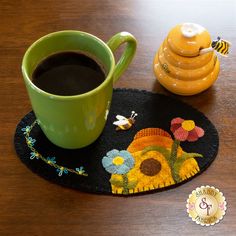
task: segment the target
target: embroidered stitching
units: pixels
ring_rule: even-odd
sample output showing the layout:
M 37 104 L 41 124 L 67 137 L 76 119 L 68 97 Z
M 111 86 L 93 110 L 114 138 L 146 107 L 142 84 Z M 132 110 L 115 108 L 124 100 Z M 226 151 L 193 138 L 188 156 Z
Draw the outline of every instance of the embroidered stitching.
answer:
M 30 155 L 30 159 L 32 160 L 36 158 L 36 159 L 40 159 L 50 166 L 55 168 L 56 170 L 56 171 L 60 177 L 64 174 L 72 173 L 83 176 L 88 176 L 88 175 L 85 171 L 83 166 L 73 169 L 68 168 L 60 165 L 56 164 L 56 157 L 48 157 L 46 158 L 41 155 L 34 147 L 36 140 L 31 137 L 30 138 L 30 133 L 35 125 L 38 124 L 37 120 L 36 120 L 30 125 L 32 126 L 26 126 L 26 127 L 21 129 L 21 130 L 25 136 L 26 143 L 28 147 L 31 151 Z

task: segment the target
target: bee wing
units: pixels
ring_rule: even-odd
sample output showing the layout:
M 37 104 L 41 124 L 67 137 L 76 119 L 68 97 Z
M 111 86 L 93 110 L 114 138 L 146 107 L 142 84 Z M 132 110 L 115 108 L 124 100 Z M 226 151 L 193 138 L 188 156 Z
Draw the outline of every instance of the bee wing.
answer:
M 127 118 L 121 115 L 117 115 L 116 118 L 118 120 L 126 120 Z
M 113 124 L 119 126 L 120 125 L 124 125 L 128 124 L 128 120 L 127 119 L 125 120 L 121 120 L 113 122 Z

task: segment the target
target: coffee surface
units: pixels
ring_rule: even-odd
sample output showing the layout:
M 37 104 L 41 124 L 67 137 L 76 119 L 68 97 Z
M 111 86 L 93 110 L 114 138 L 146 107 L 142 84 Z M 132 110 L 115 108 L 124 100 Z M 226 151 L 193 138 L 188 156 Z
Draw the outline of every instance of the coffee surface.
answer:
M 105 79 L 105 74 L 103 70 L 99 64 L 95 60 L 84 54 L 76 52 L 61 52 L 52 55 L 43 60 L 36 68 L 33 73 L 32 77 L 32 81 L 36 86 L 45 91 L 57 95 L 62 95 L 66 96 L 83 94 L 94 89 L 100 85 Z

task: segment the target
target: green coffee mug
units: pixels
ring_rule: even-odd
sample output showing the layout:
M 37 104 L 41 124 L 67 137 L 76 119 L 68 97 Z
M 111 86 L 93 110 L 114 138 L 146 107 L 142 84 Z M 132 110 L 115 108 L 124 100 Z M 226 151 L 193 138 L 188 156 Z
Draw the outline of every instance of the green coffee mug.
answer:
M 49 34 L 41 38 L 31 45 L 26 52 L 23 58 L 22 67 L 22 71 L 24 79 L 33 110 L 37 118 L 39 124 L 44 133 L 51 142 L 58 146 L 65 148 L 72 149 L 85 147 L 95 141 L 102 132 L 106 122 L 111 102 L 113 89 L 113 85 L 125 70 L 131 61 L 136 51 L 136 40 L 130 33 L 124 32 L 118 33 L 109 40 L 107 44 L 98 38 L 88 33 L 77 31 L 61 31 Z M 33 71 L 41 61 L 50 55 L 65 51 L 79 51 L 92 56 L 98 60 L 105 67 L 106 75 L 106 79 L 99 86 L 92 90 L 83 94 L 70 96 L 62 96 L 48 93 L 42 90 L 32 83 L 31 79 Z M 123 42 L 127 44 L 123 54 L 116 65 L 113 53 Z

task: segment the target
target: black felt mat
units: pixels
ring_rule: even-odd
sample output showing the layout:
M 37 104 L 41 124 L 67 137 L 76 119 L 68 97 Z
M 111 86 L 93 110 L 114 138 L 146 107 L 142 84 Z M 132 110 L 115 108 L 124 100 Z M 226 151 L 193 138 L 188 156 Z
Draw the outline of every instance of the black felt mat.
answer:
M 113 98 L 109 115 L 105 128 L 101 136 L 91 145 L 85 148 L 73 150 L 67 150 L 58 147 L 49 142 L 37 124 L 32 129 L 29 136 L 36 140 L 34 144 L 34 149 L 45 157 L 55 157 L 58 165 L 73 169 L 83 166 L 88 176 L 84 176 L 71 173 L 64 173 L 60 177 L 58 171 L 52 166 L 39 159 L 32 157 L 32 151 L 27 145 L 24 133 L 22 129 L 32 124 L 35 120 L 35 116 L 33 112 L 28 113 L 20 122 L 17 126 L 14 141 L 16 151 L 21 161 L 30 169 L 35 173 L 44 178 L 57 184 L 83 191 L 97 193 L 112 194 L 110 181 L 111 175 L 104 168 L 102 164 L 102 159 L 111 149 L 126 150 L 129 145 L 138 131 L 144 128 L 153 127 L 158 127 L 172 134 L 170 130 L 170 123 L 173 118 L 178 117 L 194 120 L 197 124 L 205 130 L 205 135 L 196 142 L 182 142 L 181 147 L 187 152 L 198 152 L 202 154 L 204 158 L 195 158 L 200 168 L 200 173 L 210 165 L 217 155 L 219 141 L 217 132 L 213 124 L 200 112 L 185 103 L 163 95 L 142 91 L 126 89 L 116 89 L 113 94 Z M 128 131 L 116 131 L 115 127 L 112 123 L 116 120 L 116 115 L 119 114 L 128 117 L 133 110 L 138 113 L 135 125 Z M 160 188 L 159 190 L 164 190 L 167 188 Z M 179 186 L 177 184 L 170 187 Z

